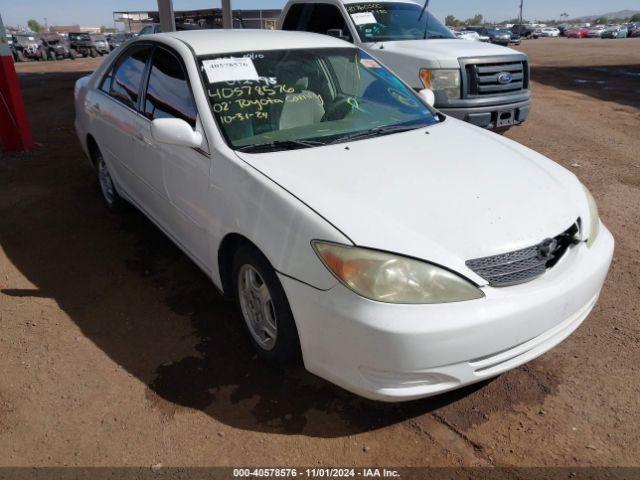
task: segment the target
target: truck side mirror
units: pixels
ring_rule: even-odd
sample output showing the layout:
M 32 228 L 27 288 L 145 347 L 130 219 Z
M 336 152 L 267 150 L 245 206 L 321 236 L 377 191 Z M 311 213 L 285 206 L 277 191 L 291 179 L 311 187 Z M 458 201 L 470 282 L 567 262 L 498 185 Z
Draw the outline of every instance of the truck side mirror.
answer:
M 342 29 L 328 29 L 326 33 L 327 35 L 347 41 L 351 41 L 351 37 L 350 36 L 345 34 Z

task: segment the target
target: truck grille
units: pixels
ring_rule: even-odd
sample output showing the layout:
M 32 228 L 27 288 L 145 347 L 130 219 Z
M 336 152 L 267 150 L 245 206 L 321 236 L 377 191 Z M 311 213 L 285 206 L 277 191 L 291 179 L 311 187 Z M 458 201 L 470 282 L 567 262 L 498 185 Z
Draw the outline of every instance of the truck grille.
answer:
M 467 261 L 466 265 L 477 274 L 487 280 L 492 287 L 504 287 L 527 282 L 543 274 L 557 263 L 570 246 L 579 242 L 576 236 L 579 230 L 577 221 L 574 225 L 561 234 L 552 239 L 547 239 L 537 245 L 499 255 L 491 256 Z
M 528 88 L 528 65 L 526 60 L 521 61 L 493 63 L 475 63 L 466 65 L 466 72 L 468 80 L 468 95 L 481 96 L 510 93 L 516 92 Z M 510 77 L 509 82 L 505 81 Z

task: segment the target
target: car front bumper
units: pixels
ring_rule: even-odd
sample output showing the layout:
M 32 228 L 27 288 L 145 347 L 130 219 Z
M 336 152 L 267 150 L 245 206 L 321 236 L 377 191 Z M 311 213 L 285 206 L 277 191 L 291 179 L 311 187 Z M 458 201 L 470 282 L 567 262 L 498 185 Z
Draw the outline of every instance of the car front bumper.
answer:
M 581 244 L 570 249 L 556 265 L 540 278 L 524 284 L 503 288 L 482 287 L 486 298 L 465 302 L 430 305 L 399 305 L 376 302 L 359 296 L 340 284 L 327 291 L 319 290 L 285 276 L 279 275 L 297 323 L 305 366 L 309 371 L 361 396 L 382 401 L 404 401 L 438 394 L 493 377 L 533 359 L 560 343 L 578 327 L 594 307 L 610 265 L 614 246 L 613 236 L 602 225 L 600 235 L 590 249 Z
M 527 118 L 529 114 L 531 106 L 531 100 L 517 102 L 497 105 L 455 108 L 444 108 L 438 109 L 444 114 L 467 122 L 480 127 L 490 129 L 494 129 L 523 123 Z M 508 125 L 501 125 L 501 123 L 508 123 Z

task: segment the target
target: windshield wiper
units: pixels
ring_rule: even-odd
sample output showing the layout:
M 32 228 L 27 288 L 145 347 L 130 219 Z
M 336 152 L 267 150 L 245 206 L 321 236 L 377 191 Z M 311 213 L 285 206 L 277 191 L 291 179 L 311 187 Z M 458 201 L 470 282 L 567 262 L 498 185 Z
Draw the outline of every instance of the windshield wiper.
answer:
M 325 145 L 328 143 L 312 140 L 278 140 L 259 144 L 254 144 L 237 147 L 236 150 L 243 152 L 257 152 L 275 150 L 281 149 L 286 150 L 301 148 L 310 148 Z
M 413 130 L 415 130 L 423 127 L 427 125 L 391 125 L 393 126 L 378 127 L 341 136 L 338 138 L 330 142 L 330 144 L 342 143 L 348 141 L 370 137 L 379 136 Z

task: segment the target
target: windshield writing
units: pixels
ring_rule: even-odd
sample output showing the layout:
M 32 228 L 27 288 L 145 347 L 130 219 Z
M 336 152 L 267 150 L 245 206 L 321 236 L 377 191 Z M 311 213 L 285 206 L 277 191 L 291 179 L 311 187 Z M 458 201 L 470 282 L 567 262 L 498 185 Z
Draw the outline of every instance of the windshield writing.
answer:
M 366 53 L 350 48 L 344 49 L 292 50 L 260 52 L 242 52 L 231 56 L 201 58 L 201 66 L 212 110 L 231 146 L 242 147 L 271 143 L 314 140 L 320 143 L 328 143 L 357 132 L 395 125 L 427 126 L 437 122 L 437 117 L 424 105 L 413 91 Z

